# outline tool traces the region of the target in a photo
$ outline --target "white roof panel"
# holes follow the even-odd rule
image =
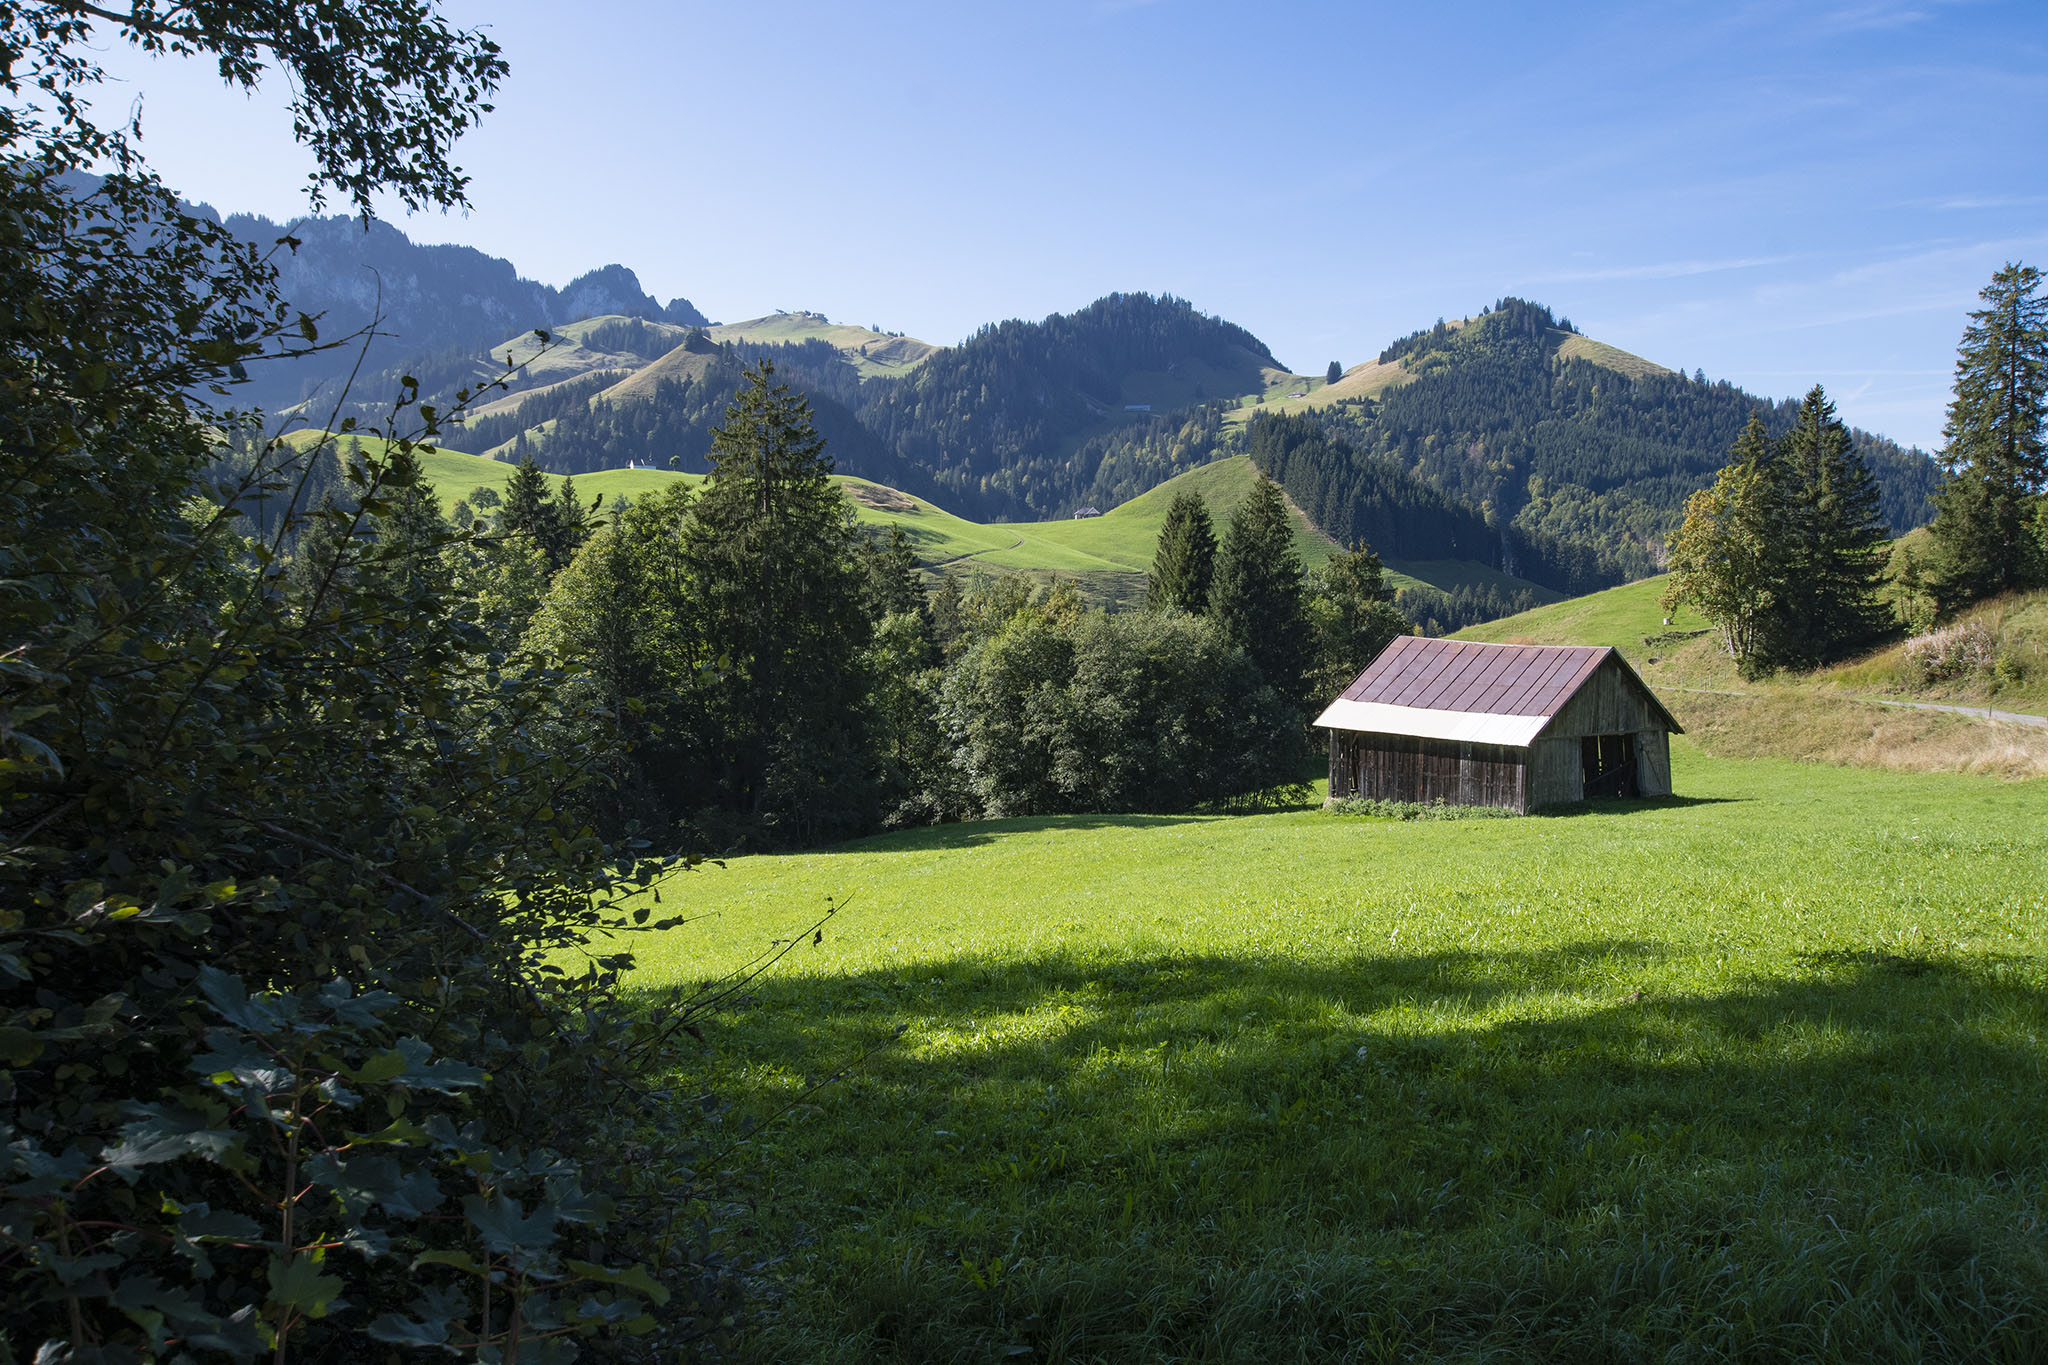
[[[1520,747],[1528,747],[1551,719],[1542,715],[1512,715],[1430,709],[1339,699],[1331,703],[1313,724],[1319,727],[1356,732],[1379,733]]]

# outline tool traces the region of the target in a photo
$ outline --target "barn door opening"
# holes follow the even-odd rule
[[[1631,734],[1587,736],[1582,741],[1582,771],[1585,798],[1632,798],[1637,796],[1635,737]]]

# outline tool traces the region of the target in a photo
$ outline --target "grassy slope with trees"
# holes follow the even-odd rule
[[[1199,492],[1220,526],[1248,492],[1257,471],[1240,455],[1194,469],[1098,517],[1022,523],[975,523],[928,501],[867,479],[837,474],[861,523],[881,532],[901,527],[924,566],[958,572],[980,565],[1046,578],[1071,577],[1090,600],[1130,603],[1142,594],[1142,577],[1151,562],[1157,536],[1172,498],[1183,489]],[[1393,559],[1385,559],[1391,580],[1398,588],[1478,588],[1510,594],[1531,593],[1540,600],[1556,594],[1473,561]],[[516,466],[442,446],[419,456],[420,468],[449,509],[483,487],[502,493]],[[584,500],[635,497],[678,483],[697,486],[705,476],[653,469],[609,469],[574,475],[574,487]],[[1294,510],[1295,548],[1310,568],[1337,554],[1337,546]],[[379,452],[383,443],[368,437],[364,445]],[[301,444],[316,439],[307,433],[291,438]],[[557,487],[562,476],[549,474]]]
[[[2048,776],[2048,731],[1934,711],[1885,706],[1883,702],[1921,702],[2048,715],[2048,593],[2016,594],[1981,604],[1936,631],[1888,643],[1809,673],[1776,673],[1761,681],[1744,679],[1705,619],[1687,607],[1670,608],[1660,602],[1669,580],[1659,576],[1458,631],[1457,638],[1528,644],[1605,644],[1620,649],[1706,750],[1724,756],[1775,755],[1863,766],[1932,771],[1974,770],[2017,776]],[[1929,654],[1927,643],[1946,633],[1975,643],[1968,656],[1947,664]]]

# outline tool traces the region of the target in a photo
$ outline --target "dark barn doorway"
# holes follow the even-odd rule
[[[1584,796],[1589,799],[1633,798],[1637,796],[1635,737],[1629,734],[1584,737],[1581,743]]]

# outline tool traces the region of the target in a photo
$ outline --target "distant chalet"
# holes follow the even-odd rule
[[[1502,807],[1519,812],[1587,799],[1670,795],[1672,789],[1668,736],[1683,729],[1618,652],[1609,647],[1508,645],[1399,636],[1314,723],[1330,731],[1330,797]]]

